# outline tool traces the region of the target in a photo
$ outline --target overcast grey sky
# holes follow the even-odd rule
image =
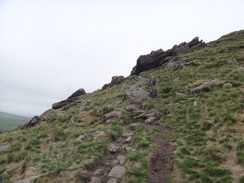
[[[225,34],[244,28],[244,0],[131,0],[34,0],[0,0],[0,111],[29,116],[38,115],[50,108],[53,103],[65,99],[79,88],[84,88],[88,93],[100,88],[106,83],[110,82],[112,76],[117,75],[128,76],[139,55],[148,53],[161,48],[165,50],[184,41],[189,41],[197,35],[206,42],[214,40]]]

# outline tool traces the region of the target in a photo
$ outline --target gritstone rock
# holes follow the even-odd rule
[[[118,178],[122,177],[125,173],[126,171],[125,167],[121,166],[115,166],[115,168],[114,166],[110,172],[109,172],[108,176],[111,177]]]
[[[194,51],[201,48],[205,47],[206,45],[203,41],[199,41],[199,38],[197,37],[196,36],[193,40],[188,43],[184,42],[177,46],[178,45],[173,46],[172,49],[166,50],[168,51],[163,51],[162,49],[156,50],[158,51],[153,51],[149,54],[145,55],[142,55],[138,58],[136,66],[132,68],[131,75],[139,75],[141,72],[153,69],[163,65],[168,62],[174,60],[179,54],[183,54]]]

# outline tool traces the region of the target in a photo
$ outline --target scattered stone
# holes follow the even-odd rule
[[[75,116],[73,115],[70,119],[67,125],[70,125],[74,122]]]
[[[223,88],[229,88],[233,87],[232,83],[225,83],[223,86]]]
[[[113,178],[109,179],[110,180],[106,183],[117,183],[117,179],[116,178]]]
[[[101,180],[96,177],[92,177],[90,183],[101,183]]]
[[[115,159],[112,161],[112,165],[116,165],[120,163],[119,162],[117,159]]]
[[[130,128],[131,130],[135,130],[136,128],[140,126],[140,124],[138,123],[132,123],[131,125],[130,123]]]
[[[127,143],[131,142],[132,138],[130,135],[125,141],[125,143]]]
[[[86,137],[92,137],[93,135],[89,133],[84,133],[83,135]],[[100,133],[101,133],[101,132],[100,131]],[[104,133],[105,133],[105,132],[104,131]]]
[[[229,59],[228,62],[229,63],[233,63],[231,64],[236,63],[237,63],[237,59],[235,58],[231,58],[233,59]]]
[[[148,118],[146,117],[148,117],[146,113],[143,112],[143,113],[133,118],[136,119],[144,119],[144,120]]]
[[[204,92],[209,92],[211,89],[212,84],[216,82],[217,81],[219,80],[217,79],[215,79],[209,82],[206,82],[203,84],[191,90],[191,92],[192,94]]]
[[[140,105],[135,104],[132,104],[128,105],[126,108],[125,106],[125,110],[129,112],[138,110],[139,107],[140,109]]]
[[[133,123],[129,125],[132,127],[137,127],[141,125],[138,123]]]
[[[107,124],[116,122],[117,121],[121,118],[122,114],[122,112],[120,111],[113,111],[111,112],[104,115],[104,116]]]
[[[120,111],[113,111],[104,115],[106,119],[114,118],[115,117],[120,118],[122,114],[122,112]]]
[[[116,105],[118,105],[122,103],[123,101],[122,100],[118,100],[115,104]]]
[[[197,106],[198,104],[194,99],[193,106]]]
[[[244,67],[242,66],[238,67],[233,71],[240,71],[244,70]]]
[[[131,151],[132,149],[132,147],[128,146],[124,148],[128,151]]]
[[[98,134],[93,138],[95,139],[99,138],[107,136],[105,135],[107,134],[103,131],[100,131],[99,134]]]
[[[80,136],[76,139],[76,140],[80,142],[82,142],[85,138],[86,137],[82,135]]]
[[[1,145],[0,148],[0,154],[2,154],[6,153],[8,149],[11,145],[12,144],[3,144],[5,145]]]
[[[154,117],[149,117],[149,118],[145,120],[145,124],[153,124],[157,119],[157,118],[153,116]]]
[[[116,166],[114,167],[113,167],[111,171],[110,171],[108,175],[109,177],[120,178],[124,175],[126,171],[125,167],[121,166]]]
[[[123,165],[125,162],[126,158],[127,157],[123,155],[119,155],[117,158],[118,162],[119,160],[120,165]]]
[[[116,145],[112,144],[110,144],[109,148],[109,152],[112,153],[116,153],[118,149],[118,147]]]
[[[187,94],[178,92],[176,92],[176,95],[181,96],[187,96]]]
[[[107,166],[109,166],[111,164],[107,162],[107,163],[104,164]]]
[[[126,138],[130,136],[133,136],[134,134],[134,132],[132,131],[127,131],[129,132],[124,132],[122,135],[122,137],[126,137]]]
[[[98,169],[92,174],[95,176],[101,176],[103,174],[104,170],[102,169]]]
[[[34,183],[35,179],[39,178],[39,176],[33,176],[26,179],[22,180],[13,181],[13,183]]]
[[[82,88],[79,89],[66,99],[69,99],[74,98],[82,95],[86,95],[86,93],[84,89]]]
[[[125,92],[125,97],[129,99],[133,99],[139,102],[142,102],[147,100],[150,99],[150,93],[141,88],[140,88],[133,86],[131,87],[127,90]]]

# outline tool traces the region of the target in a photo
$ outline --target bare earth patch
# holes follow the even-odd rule
[[[172,165],[168,159],[169,159],[169,157],[174,155],[174,151],[176,150],[176,147],[175,147],[167,142],[166,142],[164,138],[160,137],[156,137],[155,140],[158,146],[158,149],[151,159],[148,172],[148,176],[147,183],[166,183],[170,181],[171,179],[170,175],[171,175],[174,169],[173,165]],[[164,126],[157,126],[161,133],[170,133],[169,128],[170,127]]]

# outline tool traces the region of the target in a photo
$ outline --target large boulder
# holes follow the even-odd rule
[[[131,87],[131,88],[125,91],[125,97],[129,99],[133,99],[139,102],[142,102],[147,100],[150,99],[150,93],[139,87],[140,88],[135,87]]]
[[[39,116],[34,116],[29,122],[24,125],[21,129],[24,129],[32,127],[36,125],[40,122],[40,120]]]
[[[132,68],[131,75],[139,75],[141,72],[153,69],[163,65],[168,62],[175,60],[175,56],[176,58],[179,54],[183,54],[194,51],[201,48],[205,47],[206,45],[203,41],[199,41],[199,38],[197,37],[196,36],[193,40],[188,43],[184,42],[179,45],[176,45],[174,46],[170,49],[166,51],[161,50],[163,49],[156,50],[158,51],[153,51],[149,54],[145,55],[142,55],[138,58],[136,66]]]
[[[124,76],[113,76],[111,82],[107,84],[106,84],[102,87],[102,91],[103,90],[107,88],[109,88],[115,85],[120,83],[125,79]]]
[[[69,99],[83,95],[87,94],[86,93],[84,89],[82,88],[79,89],[66,99]]]
[[[82,96],[86,94],[86,93],[84,89],[79,89],[75,92],[65,100],[63,100],[59,102],[57,102],[52,105],[52,109],[57,109],[61,108],[65,106],[69,106],[70,107],[75,105],[76,104],[76,100],[77,100],[79,96]]]
[[[51,122],[55,120],[56,119],[56,115],[53,109],[49,109],[47,110],[40,115],[40,117],[45,119],[46,120],[48,121],[46,122]]]

